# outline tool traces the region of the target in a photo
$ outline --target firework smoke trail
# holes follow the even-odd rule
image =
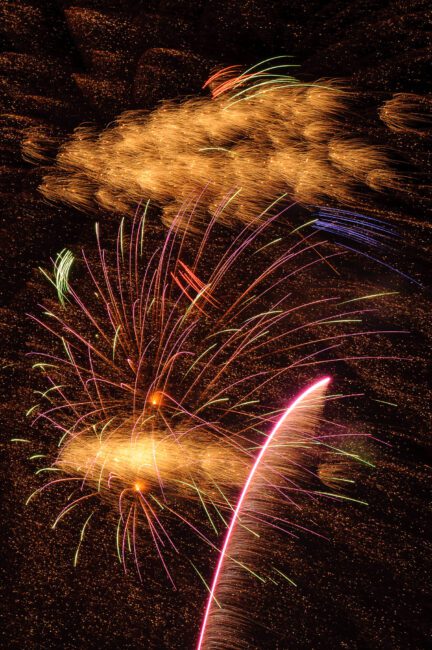
[[[324,394],[330,379],[326,377],[316,382],[300,394],[283,413],[268,436],[261,448],[249,473],[238,500],[227,531],[213,577],[196,650],[204,648],[238,648],[247,647],[239,629],[243,622],[237,613],[241,606],[237,596],[246,566],[250,558],[253,567],[256,554],[262,551],[262,530],[275,513],[277,489],[283,489],[283,482],[276,468],[284,465],[288,456],[292,463],[292,453],[296,446],[306,445],[312,439],[318,416],[322,410]],[[256,513],[262,513],[263,519],[257,518]],[[235,631],[235,635],[230,636],[230,631]],[[255,547],[259,544],[259,552]]]
[[[146,528],[171,581],[173,580],[165,559],[166,547],[178,550],[169,530],[171,520],[181,522],[214,548],[210,536],[225,527],[235,497],[245,480],[266,435],[284,410],[287,383],[297,384],[301,375],[327,362],[337,363],[372,358],[359,342],[384,333],[358,324],[370,314],[369,295],[353,297],[366,303],[347,304],[342,294],[324,297],[316,292],[304,301],[314,273],[321,273],[342,254],[312,232],[299,238],[297,229],[287,236],[286,221],[290,207],[280,198],[250,223],[233,238],[217,221],[232,197],[228,195],[216,210],[204,233],[196,237],[184,230],[184,221],[192,221],[199,197],[192,196],[167,231],[148,224],[148,206],[137,211],[128,229],[122,220],[111,253],[103,247],[97,225],[98,254],[90,256],[83,251],[77,258],[65,250],[56,258],[52,278],[60,303],[45,304],[41,317],[32,317],[43,329],[46,339],[38,344],[36,368],[42,372],[48,387],[27,414],[60,434],[59,449],[50,466],[37,470],[52,479],[36,490],[35,495],[68,483],[74,489],[54,525],[83,502],[108,501],[119,513],[115,537],[119,559],[126,566],[130,555],[139,572],[138,531]],[[305,470],[294,453],[284,457],[284,465],[272,468],[281,476],[302,476]],[[92,522],[85,520],[85,535]]]
[[[40,190],[48,199],[63,201],[84,210],[97,206],[126,214],[144,197],[163,205],[163,220],[167,225],[177,218],[177,208],[190,194],[208,188],[187,226],[199,228],[232,188],[240,188],[220,218],[228,224],[239,220],[246,223],[276,196],[286,192],[293,200],[310,206],[330,201],[358,207],[366,190],[405,187],[391,167],[389,156],[384,150],[348,133],[343,119],[350,110],[350,94],[333,81],[324,80],[313,83],[303,83],[290,74],[297,68],[288,57],[276,57],[242,72],[235,65],[214,75],[203,85],[212,97],[190,99],[182,103],[165,103],[153,112],[131,111],[122,114],[112,126],[100,133],[88,127],[79,127],[61,149],[51,172],[45,178]],[[39,162],[44,146],[42,134],[29,133],[24,146],[24,156]]]

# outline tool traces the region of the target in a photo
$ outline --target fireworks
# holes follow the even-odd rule
[[[315,366],[372,356],[356,342],[384,332],[358,326],[371,310],[363,305],[374,295],[344,299],[340,294],[322,297],[318,288],[305,299],[304,279],[335,272],[333,265],[340,253],[313,230],[302,235],[297,227],[287,234],[286,225],[290,209],[283,197],[243,229],[227,244],[219,218],[231,196],[219,205],[205,231],[198,237],[184,231],[183,224],[193,219],[198,197],[192,197],[189,206],[185,204],[167,232],[147,223],[149,204],[137,211],[130,227],[121,222],[115,241],[105,250],[97,224],[97,255],[63,250],[55,259],[53,276],[43,271],[57,291],[58,302],[45,305],[42,317],[32,317],[45,331],[44,345],[29,354],[38,358],[35,367],[43,373],[49,388],[39,392],[41,399],[28,413],[35,423],[44,422],[60,435],[59,450],[51,465],[37,471],[50,477],[32,496],[68,482],[73,490],[54,525],[83,502],[108,502],[119,512],[115,536],[118,555],[125,568],[131,555],[139,573],[138,532],[146,529],[173,584],[173,577],[165,559],[166,544],[177,552],[176,542],[169,533],[170,522],[177,520],[213,548],[217,548],[210,536],[227,526],[238,492],[254,478],[253,485],[264,482],[286,498],[304,476],[309,460],[300,461],[298,450],[306,444],[289,426],[290,444],[276,456],[270,443],[286,410],[287,388]],[[273,498],[265,493],[258,515],[259,527],[273,511]],[[84,520],[76,558],[89,520]]]
[[[427,379],[428,294],[415,288],[428,276],[429,157],[431,98],[424,95],[429,60],[423,6],[370,9],[306,3],[192,3],[80,3],[72,7],[22,2],[5,14],[4,103],[3,151],[6,255],[3,370],[6,447],[4,475],[6,480],[5,635],[20,647],[104,647],[227,650],[305,647],[424,647],[427,634],[423,603],[428,583],[424,568],[427,468],[422,464],[428,411]],[[294,54],[243,65],[250,56],[265,59],[286,43]]]
[[[275,530],[289,533],[294,525],[284,511],[305,496],[338,498],[345,478],[346,459],[360,460],[356,454],[345,454],[338,445],[343,434],[317,427],[328,377],[313,384],[286,408],[288,395],[325,364],[373,358],[364,342],[370,337],[393,333],[362,325],[374,311],[368,301],[391,293],[374,289],[362,296],[343,291],[323,296],[322,273],[337,274],[337,258],[350,250],[368,256],[367,248],[390,251],[397,234],[393,226],[358,212],[321,207],[304,223],[290,226],[290,200],[315,205],[327,198],[346,204],[357,204],[360,189],[391,187],[398,183],[383,150],[345,135],[341,118],[348,106],[348,94],[331,81],[304,85],[288,74],[284,60],[265,63],[242,73],[235,67],[216,72],[206,84],[213,98],[163,105],[150,115],[127,113],[102,135],[80,128],[59,153],[54,173],[45,179],[43,193],[86,209],[97,203],[107,209],[126,212],[145,195],[160,204],[166,229],[149,218],[149,200],[137,210],[131,224],[123,219],[105,248],[97,223],[97,254],[62,250],[54,261],[53,274],[41,270],[57,291],[57,304],[45,306],[43,316],[32,318],[45,329],[45,347],[32,354],[49,385],[28,415],[60,433],[59,451],[40,472],[51,477],[30,498],[64,483],[73,488],[52,527],[81,504],[93,504],[89,515],[86,509],[73,562],[77,564],[85,534],[98,503],[109,503],[119,518],[113,534],[118,556],[125,569],[132,560],[142,580],[141,549],[144,540],[154,546],[172,586],[176,586],[172,559],[179,551],[174,523],[187,529],[215,551],[220,530],[227,529],[210,587],[191,559],[190,563],[210,591],[197,647],[243,647],[229,630],[246,633],[236,590],[247,575],[264,583],[290,579],[272,561],[271,540]],[[244,225],[229,237],[226,228],[238,220]],[[40,149],[29,135],[26,152]]]
[[[401,186],[385,150],[347,132],[343,117],[350,111],[350,94],[333,81],[325,80],[305,84],[291,75],[294,66],[287,57],[277,57],[242,72],[235,66],[216,73],[204,85],[211,90],[212,97],[190,99],[182,103],[165,103],[150,114],[138,110],[122,114],[113,125],[101,133],[81,126],[61,148],[52,172],[45,177],[41,190],[48,199],[63,201],[85,210],[99,205],[106,209],[128,214],[140,200],[149,199],[163,205],[163,220],[168,225],[174,218],[178,224],[177,207],[193,193],[207,189],[187,227],[198,228],[228,195],[233,195],[220,219],[230,224],[239,219],[246,223],[277,196],[285,192],[292,200],[309,205],[332,201],[357,207],[366,189],[378,190]],[[43,137],[37,132],[29,133],[24,146],[24,154],[38,161],[44,150]]]

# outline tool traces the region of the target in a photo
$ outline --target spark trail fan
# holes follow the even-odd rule
[[[137,211],[129,227],[122,221],[115,240],[105,249],[97,226],[98,255],[62,251],[55,261],[53,274],[43,272],[57,289],[58,301],[44,306],[42,316],[31,316],[46,334],[32,354],[49,387],[39,392],[42,400],[28,411],[35,424],[43,422],[60,437],[58,454],[50,456],[53,464],[37,471],[51,478],[31,496],[65,484],[72,487],[67,503],[56,518],[54,526],[79,505],[109,501],[119,512],[115,536],[119,560],[126,566],[130,555],[140,573],[138,531],[146,529],[173,584],[174,578],[164,556],[168,545],[175,554],[179,549],[169,530],[174,519],[215,549],[211,536],[226,525],[237,495],[286,405],[288,386],[297,386],[325,363],[337,364],[374,357],[358,342],[390,333],[360,325],[373,309],[357,304],[375,297],[376,293],[351,298],[348,291],[322,297],[319,289],[305,293],[305,283],[325,272],[335,273],[333,264],[342,253],[313,230],[304,236],[298,227],[287,233],[286,224],[291,207],[282,196],[227,242],[225,227],[218,224],[231,196],[219,205],[205,231],[199,237],[183,230],[184,221],[192,220],[199,196],[192,196],[166,232],[148,222],[148,204]],[[308,489],[298,486],[317,448],[300,457],[294,451],[272,458],[273,479],[262,478],[286,500]],[[266,507],[260,504],[259,522],[266,521]],[[340,429],[325,436],[340,439]],[[81,535],[90,523],[86,518]]]

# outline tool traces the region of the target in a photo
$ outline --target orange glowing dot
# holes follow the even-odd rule
[[[144,483],[137,481],[136,481],[134,485],[134,488],[136,492],[142,492],[144,489]]]
[[[163,397],[163,393],[159,391],[152,393],[149,398],[149,401],[152,406],[160,406],[162,405]]]

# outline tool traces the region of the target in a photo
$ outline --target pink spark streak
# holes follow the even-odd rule
[[[208,598],[205,612],[201,627],[199,638],[197,646],[197,650],[201,650],[207,626],[207,623],[213,599],[214,599],[219,577],[233,531],[251,482],[269,445],[282,424],[290,414],[309,394],[313,393],[316,389],[329,383],[331,377],[324,377],[316,382],[306,389],[293,401],[282,415],[271,432],[257,457],[245,483],[229,525],[225,538],[213,578],[212,584]]]

